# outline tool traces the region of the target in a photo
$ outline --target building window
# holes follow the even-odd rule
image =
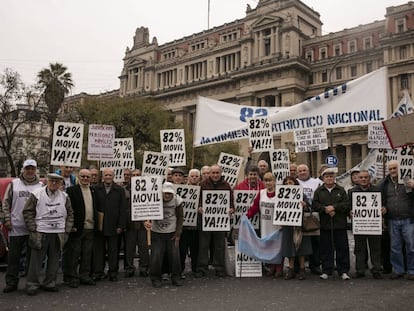
[[[313,73],[309,74],[309,84],[312,85],[314,84]]]
[[[367,62],[366,65],[366,73],[368,73],[372,72],[372,62]]]
[[[336,79],[338,80],[342,79],[342,67],[337,67],[336,70]]]
[[[324,48],[320,48],[319,51],[319,59],[326,59],[327,57],[327,49],[325,46]]]
[[[349,53],[353,53],[357,51],[357,44],[356,40],[351,40],[353,41],[349,41],[348,44],[348,51]]]
[[[306,58],[308,62],[313,62],[313,51],[310,51],[306,52]]]
[[[327,70],[323,70],[322,73],[322,82],[327,82],[328,81],[327,76],[328,78]]]
[[[191,45],[189,47],[189,51],[191,52],[201,50],[205,48],[206,44],[204,41],[203,42],[199,42]]]
[[[337,44],[335,45],[334,46],[334,55],[336,56],[340,56],[342,53],[341,44]]]
[[[363,43],[364,41],[364,49],[368,49],[372,48],[372,38],[370,37],[365,37]]]
[[[408,74],[402,74],[400,77],[400,85],[402,90],[408,89],[409,87],[409,81]]]
[[[407,46],[402,46],[400,47],[399,48],[399,59],[401,59],[402,60],[407,58]]]
[[[357,76],[357,66],[355,65],[351,65],[351,77],[353,77]]]
[[[405,18],[401,18],[401,19],[396,20],[396,31],[397,33],[401,33],[406,31],[406,23]]]
[[[239,33],[237,32],[231,32],[233,33],[228,33],[221,35],[221,42],[224,43],[234,41],[238,39],[239,35]]]

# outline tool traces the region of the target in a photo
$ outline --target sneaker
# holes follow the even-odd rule
[[[17,285],[6,285],[3,290],[3,293],[9,293],[17,290]]]
[[[325,280],[327,280],[329,278],[328,274],[324,273],[320,275],[320,279]]]
[[[350,280],[351,279],[347,273],[343,273],[341,276],[342,280]]]

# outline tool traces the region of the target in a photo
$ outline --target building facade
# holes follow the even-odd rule
[[[411,95],[414,89],[414,2],[386,8],[385,19],[367,24],[325,35],[321,33],[322,22],[319,13],[298,0],[260,0],[255,8],[247,6],[245,18],[159,45],[155,36],[150,42],[148,28],[142,27],[136,29],[132,47],[127,47],[123,60],[124,65],[120,78],[119,96],[124,97],[133,96],[154,98],[162,101],[178,120],[191,129],[193,125],[196,106],[196,99],[199,95],[236,104],[265,107],[270,106],[291,106],[331,88],[384,66],[389,67],[389,99],[390,111],[399,104],[403,89],[408,89]],[[327,154],[332,152],[338,156],[340,172],[349,169],[364,158],[368,152],[366,127],[352,127],[333,130],[330,134],[333,147],[331,151],[321,151],[296,155],[296,161],[308,163],[314,173]],[[294,150],[292,135],[276,138],[275,146]]]

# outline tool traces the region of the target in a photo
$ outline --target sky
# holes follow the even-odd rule
[[[18,72],[26,85],[35,84],[37,73],[55,62],[63,63],[71,74],[75,85],[70,95],[81,93],[98,94],[119,88],[119,78],[123,65],[122,61],[127,46],[131,47],[136,28],[143,26],[149,28],[150,43],[156,36],[159,45],[205,30],[210,24],[210,28],[245,17],[246,5],[250,4],[252,8],[256,7],[258,0],[210,0],[210,12],[208,16],[208,0],[67,0],[0,0],[0,73],[4,73],[4,68],[10,68]],[[368,0],[354,1],[332,0],[302,0],[305,4],[319,12],[323,23],[322,34],[333,32],[380,20],[385,19],[386,7],[401,5],[409,0]]]

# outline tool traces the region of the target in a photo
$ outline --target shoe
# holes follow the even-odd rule
[[[116,276],[109,276],[109,281],[114,282],[118,282],[118,277]]]
[[[356,272],[353,276],[355,278],[361,278],[365,277],[365,273],[360,272]]]
[[[127,278],[134,277],[135,273],[135,269],[134,271],[126,271],[125,274],[126,279]]]
[[[318,268],[312,268],[311,271],[311,273],[317,275],[321,275],[322,273],[322,271]]]
[[[79,287],[79,283],[76,281],[72,281],[68,283],[68,286],[72,288],[78,288]]]
[[[170,279],[170,277],[168,273],[163,273],[161,276],[162,280],[165,281],[169,281]]]
[[[288,268],[287,272],[284,277],[285,281],[286,280],[294,279],[295,277],[295,273],[293,269],[289,268]]]
[[[300,269],[299,272],[298,279],[300,280],[304,280],[306,279],[305,270],[306,269]]]
[[[162,285],[161,281],[152,281],[152,284],[154,288],[161,288],[162,286]]]
[[[186,276],[184,272],[183,271],[180,275],[180,279],[186,279]]]
[[[206,276],[207,275],[206,271],[202,270],[200,270],[194,273],[195,278],[201,278]]]
[[[80,284],[85,285],[96,285],[96,282],[92,279],[82,279],[84,280],[80,280]]]
[[[223,271],[216,271],[215,273],[217,277],[226,277],[226,273]]]
[[[57,292],[60,290],[55,286],[41,286],[41,289],[48,292]]]
[[[141,277],[148,277],[149,274],[148,273],[146,270],[140,270],[139,275]]]
[[[4,287],[3,292],[4,293],[9,293],[17,290],[18,286],[17,288],[17,285],[6,285],[6,287]]]
[[[329,278],[328,274],[324,273],[320,275],[320,279],[325,280],[327,280]]]
[[[390,277],[390,279],[394,280],[397,279],[402,278],[403,276],[403,274],[400,274],[393,272]]]
[[[383,277],[380,272],[373,272],[373,278],[376,279],[383,279]],[[414,278],[414,275],[413,276]]]
[[[343,273],[341,276],[342,280],[350,280],[351,279],[349,275],[347,273]]]
[[[172,280],[172,285],[176,286],[178,287],[183,285],[183,281],[182,283],[181,279],[175,278],[173,279]]]
[[[26,290],[26,294],[30,296],[33,296],[37,294],[38,293],[38,289],[36,288],[27,288]]]
[[[414,281],[414,274],[407,274],[406,279],[412,281]]]
[[[283,277],[283,272],[281,271],[276,271],[274,275],[274,278],[279,278]]]

